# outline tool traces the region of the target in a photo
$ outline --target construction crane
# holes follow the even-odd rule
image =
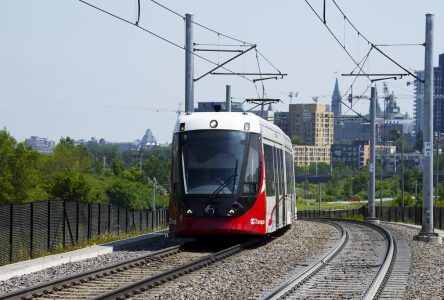
[[[182,103],[179,103],[178,107],[176,110],[163,108],[156,108],[139,106],[135,106],[117,105],[105,105],[104,108],[109,109],[123,109],[140,111],[144,111],[163,112],[171,112],[176,113],[177,117],[177,119],[179,118],[180,114],[184,112],[185,111],[181,110],[182,107]]]

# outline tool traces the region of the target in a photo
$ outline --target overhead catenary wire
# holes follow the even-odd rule
[[[250,43],[233,37],[226,34],[224,34],[206,26],[199,23],[193,20],[192,23],[202,28],[219,35],[232,40],[235,41],[242,43],[246,45],[254,45],[254,43]],[[150,1],[157,5],[174,14],[184,19],[185,17],[181,14],[166,6],[162,4],[157,1],[153,0],[148,0]]]
[[[335,35],[331,29],[327,24],[327,22],[324,23],[322,18],[321,17],[307,0],[304,0],[313,12],[327,29],[329,32],[341,47],[346,53],[349,57],[354,63],[354,64],[358,66],[358,63],[346,48],[345,44],[342,44],[338,37]],[[360,66],[360,70],[361,69],[363,74],[367,74],[362,69]],[[371,80],[368,76],[368,80],[371,81]]]
[[[151,31],[150,30],[123,18],[114,14],[94,5],[83,0],[78,0],[78,1],[95,9],[103,13],[113,17],[119,20],[129,24],[155,37],[160,39],[165,42],[175,47],[183,50],[186,51],[184,46],[180,46],[180,45]],[[254,82],[252,80],[243,75],[237,73],[225,67],[221,67],[221,68],[246,80],[250,82]],[[217,63],[212,61],[200,55],[193,52],[192,53],[193,55],[203,60],[216,66],[219,64]]]
[[[379,50],[378,45],[377,45],[373,43],[366,37],[362,34],[345,14],[339,6],[335,0],[332,0],[332,1],[336,7],[343,16],[344,18],[357,33],[366,41],[370,44],[379,52],[393,63],[413,77],[418,80],[422,82],[424,82],[414,74],[408,70],[380,49]],[[308,0],[305,0],[307,3],[308,4]],[[312,8],[313,11],[313,9],[310,4],[311,9]],[[426,44],[421,44],[424,45]]]

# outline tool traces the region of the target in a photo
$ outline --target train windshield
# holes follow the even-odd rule
[[[218,194],[222,195],[235,194],[237,191],[244,159],[247,140],[247,133],[234,131],[209,130],[207,131],[193,131],[181,133],[180,138],[181,156],[185,190],[185,194]]]

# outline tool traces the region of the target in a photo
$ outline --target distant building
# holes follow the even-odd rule
[[[369,141],[354,141],[352,145],[342,144],[333,144],[331,149],[332,163],[334,164],[340,162],[350,168],[356,168],[358,169],[362,167],[367,165],[370,157],[369,145]]]
[[[324,104],[311,103],[309,104],[289,104],[288,125],[288,129],[290,136],[297,135],[303,139],[305,145],[293,145],[294,153],[295,156],[294,161],[296,165],[301,166],[309,165],[313,163],[318,163],[320,162],[330,164],[330,148],[333,141],[333,134],[334,126],[333,113],[329,111],[329,106]]]
[[[25,140],[25,144],[29,146],[35,150],[41,153],[48,154],[52,153],[55,147],[55,141],[49,140],[47,138],[43,138],[35,136],[31,136],[31,137]]]
[[[401,168],[402,161],[404,161],[404,167],[416,167],[420,168],[422,163],[422,159],[423,157],[422,153],[417,152],[413,153],[395,153],[391,154],[386,157],[384,157],[384,163],[387,167],[387,164],[391,166],[393,166],[393,171],[395,172],[399,171],[400,166]]]
[[[197,108],[194,109],[195,112],[214,112],[216,107],[216,106],[220,107],[220,111],[226,111],[226,102],[209,101],[207,102],[200,102],[196,103],[198,104]],[[242,102],[232,102],[231,105],[231,111],[234,112],[242,112],[244,111]]]
[[[253,113],[262,118],[270,122],[274,123],[274,112],[272,106],[272,104],[269,104],[267,108],[265,110],[265,105],[263,111],[262,109],[249,111],[249,112]]]
[[[141,141],[139,143],[139,149],[149,149],[157,145],[157,142],[151,130],[149,129],[147,129],[144,136],[143,136]]]
[[[291,137],[290,132],[289,113],[290,112],[274,112],[274,124],[283,130],[284,133]]]
[[[323,163],[330,164],[331,162],[330,150],[330,146],[326,146],[304,145],[293,145],[294,157],[294,162],[296,166],[308,166],[313,163]]]
[[[434,97],[434,118],[433,123],[434,131],[444,133],[444,106],[443,102],[444,98],[444,53],[439,55],[439,63],[438,67],[433,67],[434,75],[434,83],[433,81],[434,89],[433,93]],[[417,80],[414,81],[415,89],[414,119],[415,120],[414,125],[416,134],[422,132],[424,119],[423,118],[424,110],[423,106],[424,96],[424,84]],[[424,71],[416,71],[415,73],[419,78],[424,79]]]
[[[329,111],[329,107],[324,104],[289,104],[289,125],[290,136],[297,134],[303,139],[305,143],[318,146],[330,146],[333,142],[333,134],[334,128],[333,113]]]
[[[386,145],[376,145],[375,148],[375,155],[377,156],[382,154],[383,156],[387,156],[392,154],[396,154],[396,146],[392,145],[389,143]]]

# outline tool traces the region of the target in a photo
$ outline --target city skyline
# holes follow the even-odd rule
[[[147,128],[151,129],[160,143],[169,142],[179,104],[184,102],[184,52],[146,34],[134,27],[105,15],[77,1],[60,2],[47,0],[34,3],[19,1],[3,1],[0,5],[0,33],[6,46],[0,49],[0,60],[3,67],[0,73],[0,127],[5,127],[20,141],[33,135],[46,137],[58,141],[60,137],[68,136],[77,139],[95,136],[111,141],[129,141],[137,139]],[[248,1],[240,3],[229,1],[208,3],[204,1],[162,1],[161,3],[181,13],[192,12],[196,21],[220,32],[257,44],[260,51],[281,71],[289,75],[282,80],[265,81],[267,96],[282,99],[284,103],[273,106],[276,111],[288,111],[289,91],[298,93],[292,103],[309,103],[317,95],[319,103],[330,104],[336,77],[341,93],[345,94],[353,78],[340,76],[351,71],[354,66],[352,62],[305,3],[288,1],[273,4]],[[435,13],[434,65],[437,65],[438,55],[444,52],[444,40],[439,39],[444,22],[438,12],[444,11],[444,4],[435,2],[409,3],[398,1],[386,2],[379,0],[356,3],[337,1],[349,18],[365,36],[376,43],[420,43],[424,41],[425,13]],[[233,102],[257,95],[254,86],[245,80],[232,77],[210,76],[195,83],[195,101],[223,101],[225,97],[225,84],[231,84]],[[141,25],[179,44],[183,44],[183,21],[148,1],[142,4]],[[353,56],[362,59],[369,49],[335,13],[334,8],[329,6],[327,12],[327,22],[346,44]],[[387,53],[410,70],[423,70],[425,50],[420,46],[383,48]],[[413,116],[413,85],[405,85],[414,79],[407,76],[404,80],[388,81],[388,87],[400,96],[401,112]],[[130,20],[136,20],[135,1],[104,1],[94,0],[90,2]],[[366,72],[399,72],[398,68],[372,52]],[[228,40],[195,26],[195,41],[201,43],[227,44]],[[256,62],[254,54],[227,65],[237,71],[255,71]],[[211,66],[195,58],[195,78],[208,70]],[[360,96],[368,84],[360,78],[354,86],[353,93]],[[354,107],[361,113],[366,113],[368,102],[362,100]],[[221,54],[204,54],[214,61],[223,61],[226,57]],[[263,59],[260,64],[265,72],[273,69]],[[320,10],[322,1],[312,0],[313,8]],[[138,111],[123,106],[147,108]],[[378,22],[373,21],[372,14],[378,16]],[[342,107],[342,113],[347,113],[348,108]],[[382,82],[377,87],[382,93]]]

